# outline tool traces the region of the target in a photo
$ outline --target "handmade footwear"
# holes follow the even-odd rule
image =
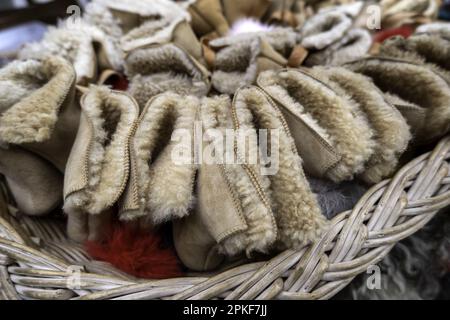
[[[349,31],[352,25],[352,19],[343,13],[334,11],[319,13],[308,20],[300,30],[301,39],[301,45],[306,48],[309,49],[321,50],[338,41]]]
[[[325,78],[329,79],[328,83],[335,91],[339,92],[348,97],[356,103],[361,111],[366,114],[370,126],[374,132],[374,138],[375,144],[373,154],[365,165],[365,169],[361,176],[364,181],[371,184],[375,184],[388,177],[396,170],[399,158],[407,148],[411,139],[411,135],[408,124],[399,111],[391,104],[387,100],[379,89],[374,85],[370,79],[364,76],[339,67],[321,67],[314,69],[318,72]]]
[[[189,21],[190,19],[188,12],[172,1],[166,0],[143,0],[139,1],[127,0],[95,0],[88,4],[83,19],[96,26],[120,41],[123,50],[128,52],[144,45],[167,42],[176,26],[182,21]]]
[[[182,95],[186,95],[205,96],[210,90],[209,73],[204,66],[182,49],[174,44],[165,44],[146,47],[135,50],[126,56],[126,74],[130,80],[129,93],[138,100],[139,105],[143,108],[149,99],[157,94],[169,91]]]
[[[450,38],[446,39],[438,35],[428,34],[419,34],[411,36],[407,39],[399,36],[390,38],[381,45],[379,55],[389,57],[393,57],[411,61],[415,63],[424,64],[426,63],[430,68],[444,76],[450,84],[450,63],[448,58],[450,55]]]
[[[188,5],[187,8],[191,16],[191,24],[193,29],[199,38],[200,37],[214,32],[221,36],[225,36],[229,30],[229,26],[228,22],[225,18],[220,0],[195,0],[193,1],[188,1]]]
[[[247,18],[251,17],[257,19],[255,20],[260,20],[268,10],[271,3],[271,0],[248,0],[244,1],[236,0],[222,0],[223,8],[224,13],[226,18],[230,25],[232,25],[238,20],[242,18]]]
[[[258,164],[227,162],[228,153],[224,149],[226,127],[231,129],[231,103],[228,97],[222,96],[204,99],[201,106],[201,119],[205,137],[202,151],[202,163],[199,167],[196,183],[196,204],[195,209],[189,216],[173,222],[173,233],[175,246],[180,258],[186,266],[193,270],[204,271],[215,268],[228,256],[232,257],[244,253],[250,255],[255,252],[268,252],[277,238],[277,229],[271,207],[268,188],[269,184],[268,178],[260,174],[261,169]],[[250,145],[249,154],[258,152],[256,145]],[[213,189],[220,189],[222,192],[212,192]],[[233,149],[230,154],[235,155]]]
[[[352,29],[343,36],[343,38],[332,44],[323,50],[316,52],[310,53],[304,64],[305,66],[326,65],[340,65],[344,63],[366,55],[372,46],[372,38],[368,31],[361,29]]]
[[[14,198],[18,208],[23,213],[29,215],[38,216],[47,214],[58,207],[62,202],[63,175],[52,165],[43,159],[28,151],[11,145],[4,149],[0,147],[0,173],[5,176],[7,184]]]
[[[34,43],[28,44],[20,51],[18,55],[20,59],[41,59],[52,55],[61,57],[67,59],[74,66],[77,76],[77,83],[87,83],[96,81],[98,75],[102,70],[107,69],[121,70],[123,66],[122,54],[117,42],[97,27],[86,23],[82,21],[66,21],[57,27],[50,27],[49,30],[41,41]]]
[[[408,120],[414,134],[416,143],[423,143],[431,141],[444,135],[450,130],[450,90],[445,78],[431,69],[422,64],[394,58],[380,57],[369,57],[345,64],[345,67],[370,77],[373,81],[383,92],[388,94],[392,102],[399,101],[404,101],[396,106]]]
[[[233,94],[240,86],[254,84],[259,73],[266,70],[279,69],[289,64],[287,58],[294,48],[296,40],[296,34],[286,29],[280,28],[268,32],[239,34],[239,35],[216,39],[210,42],[209,45],[216,53],[214,63],[214,71],[212,77],[212,84],[217,91],[224,93]]]
[[[303,172],[302,161],[296,149],[294,140],[281,112],[275,104],[262,90],[256,87],[243,87],[236,92],[232,106],[232,111],[234,128],[245,130],[254,128],[269,130],[270,142],[266,143],[271,147],[271,170],[266,173],[270,183],[271,196],[273,203],[273,209],[278,230],[277,242],[279,248],[300,248],[315,241],[327,227],[326,219],[322,215],[316,197],[311,191],[308,183]]]
[[[374,151],[373,131],[368,122],[366,115],[361,111],[356,103],[331,86],[326,78],[314,69],[288,69],[277,71],[268,71],[261,74],[257,82],[259,87],[266,91],[279,106],[291,131],[299,153],[304,162],[304,169],[310,174],[317,177],[326,177],[336,182],[353,179],[354,175],[364,172],[365,164],[372,155]]]
[[[0,142],[13,145],[17,145],[45,159],[54,165],[59,171],[64,172],[67,160],[75,138],[80,116],[80,110],[75,95],[75,82],[76,76],[73,67],[64,59],[57,57],[52,57],[41,61],[36,60],[18,61],[12,62],[0,71],[0,90],[1,94],[0,105]]]
[[[433,0],[382,0],[379,5],[380,5],[382,13],[382,24],[383,28],[393,28],[408,24],[423,24],[436,19],[438,14],[439,6],[439,1]]]
[[[130,153],[132,161],[129,181],[124,196],[119,216],[123,220],[135,220],[139,218],[144,218],[153,225],[159,224],[186,216],[193,206],[194,200],[193,192],[196,169],[193,158],[193,144],[194,124],[199,103],[196,97],[185,97],[171,93],[165,93],[157,96],[149,100],[140,117],[136,132],[132,140]],[[174,159],[177,152],[184,152],[184,158]]]
[[[97,227],[101,227],[96,221],[101,221],[109,216],[108,212],[119,199],[125,188],[129,177],[130,157],[130,143],[134,133],[139,111],[137,103],[130,97],[123,92],[113,91],[107,88],[92,86],[86,94],[81,98],[81,118],[76,139],[69,158],[64,179],[64,211],[69,215],[68,226],[69,237],[79,241],[96,236],[100,232]]]

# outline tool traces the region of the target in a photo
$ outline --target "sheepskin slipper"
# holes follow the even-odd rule
[[[51,57],[41,61],[35,60],[15,61],[0,70],[0,143],[20,146],[47,160],[55,166],[59,171],[64,172],[67,160],[77,132],[80,114],[80,108],[75,96],[75,84],[76,74],[71,64],[59,57]]]
[[[436,19],[439,11],[440,1],[432,0],[383,0],[379,3],[382,13],[382,24],[383,28],[395,28],[402,25],[413,24],[422,24]]]
[[[295,36],[291,33],[281,29],[274,32],[262,33],[247,33],[229,37],[217,39],[210,42],[210,46],[216,53],[214,63],[214,71],[212,75],[212,84],[215,89],[222,93],[233,94],[240,86],[253,84],[256,80],[259,73],[266,70],[279,69],[287,65],[288,60],[282,55],[295,45]],[[276,34],[282,35],[277,39]]]
[[[157,43],[164,43],[169,41],[174,29],[182,21],[190,21],[189,13],[183,8],[172,1],[166,0],[142,0],[138,1],[128,0],[95,0],[87,5],[85,14],[83,18],[90,23],[100,27],[103,31],[120,40],[121,46],[124,51],[128,52],[145,45]]]
[[[140,48],[129,53],[126,59],[126,73],[130,81],[128,92],[135,97],[141,107],[145,106],[148,100],[152,97],[164,92],[172,92],[183,95],[206,96],[210,89],[209,72],[205,67],[181,48],[173,44],[160,45]]]
[[[315,71],[321,73],[325,77],[329,79],[329,83],[337,92],[341,92],[357,103],[359,107],[366,115],[370,125],[374,132],[374,138],[375,142],[374,153],[365,166],[365,169],[361,176],[364,181],[370,184],[375,184],[388,177],[396,170],[399,158],[407,148],[412,137],[408,124],[399,111],[391,104],[386,100],[383,94],[373,83],[369,78],[340,67],[318,67]]]
[[[398,58],[418,63],[428,64],[428,66],[438,73],[446,77],[448,83],[450,83],[450,38],[446,39],[439,36],[439,35],[417,34],[406,39],[399,36],[390,38],[381,45],[379,55]]]
[[[395,58],[381,57],[369,57],[345,64],[345,67],[370,77],[376,85],[380,88],[402,113],[408,121],[414,133],[415,143],[424,143],[432,141],[446,134],[450,128],[450,89],[446,81],[445,77],[425,65]]]
[[[203,159],[198,172],[196,183],[196,193],[197,199],[195,210],[188,216],[182,219],[174,221],[173,228],[174,242],[179,256],[183,263],[191,269],[201,271],[206,271],[218,266],[225,256],[235,256],[244,252],[248,256],[255,252],[267,253],[277,238],[277,228],[271,206],[269,188],[270,181],[267,176],[261,175],[261,168],[259,164],[242,161],[242,163],[228,163],[225,158],[227,154],[224,149],[224,139],[227,128],[232,129],[231,104],[230,99],[224,95],[212,98],[206,98],[202,101],[200,113],[204,135],[204,142],[202,150]],[[258,148],[257,144],[250,144],[248,154],[258,154]],[[213,189],[220,189],[222,192],[212,192]],[[255,138],[257,131],[253,131]]]
[[[352,29],[342,37],[343,38],[321,51],[311,53],[305,61],[304,65],[309,67],[317,65],[339,65],[361,57],[368,53],[372,45],[372,38],[369,32],[363,29]]]
[[[123,64],[122,53],[116,41],[101,30],[95,26],[86,23],[80,20],[74,22],[66,20],[57,27],[49,27],[48,32],[44,35],[43,39],[38,42],[27,44],[21,49],[18,55],[19,59],[41,59],[52,55],[59,56],[66,59],[73,64],[77,75],[77,83],[86,83],[95,81],[100,71],[107,69],[122,70]]]
[[[144,217],[153,225],[159,224],[186,216],[193,205],[194,199],[193,190],[196,168],[193,159],[192,140],[194,132],[194,126],[199,102],[196,97],[185,97],[171,93],[164,93],[149,100],[139,119],[138,126],[131,145],[131,156],[132,160],[130,178],[124,196],[119,216],[123,220],[133,220]],[[172,157],[178,152],[185,147],[183,158],[179,160]],[[183,138],[189,139],[179,141]]]
[[[199,38],[211,33],[216,33],[220,36],[224,36],[228,33],[229,29],[229,25],[224,15],[222,7],[221,0],[188,0],[186,6],[191,16],[191,24],[193,29]]]
[[[312,192],[303,171],[301,158],[297,152],[294,140],[281,112],[273,101],[259,87],[243,87],[238,90],[233,98],[232,110],[234,129],[239,128],[244,130],[253,128],[270,130],[271,135],[277,136],[275,145],[278,151],[278,159],[272,160],[271,166],[276,165],[276,170],[269,172],[267,176],[269,179],[273,209],[278,230],[277,243],[280,248],[299,248],[316,240],[327,227],[327,222],[322,214],[316,198]],[[273,146],[274,142],[271,137],[269,145]],[[271,130],[276,130],[276,134]]]
[[[75,240],[86,240],[87,235],[80,226],[86,225],[82,221],[86,220],[86,215],[99,215],[93,219],[100,219],[119,199],[125,189],[129,177],[130,157],[130,145],[135,129],[139,112],[138,106],[134,99],[122,92],[111,90],[105,87],[92,86],[81,99],[81,117],[77,135],[67,165],[64,183],[64,210],[69,216],[69,223],[68,228],[69,236]]]
[[[308,49],[312,49],[321,50],[338,41],[349,31],[352,25],[352,19],[343,13],[334,11],[328,11],[326,12],[317,14],[308,20],[300,30],[301,39],[301,45]]]
[[[47,214],[58,207],[62,201],[63,175],[53,166],[43,159],[23,149],[11,145],[6,148],[0,148],[0,174],[4,175],[10,191],[14,198],[18,208],[24,214],[35,216],[39,216]]]
[[[363,173],[366,163],[373,154],[375,145],[374,134],[365,114],[359,107],[357,103],[329,84],[330,81],[315,69],[286,69],[278,71],[267,71],[261,74],[257,81],[258,85],[270,95],[280,107],[292,132],[298,151],[304,162],[305,171],[316,177],[326,177],[335,182],[352,179],[355,174]]]

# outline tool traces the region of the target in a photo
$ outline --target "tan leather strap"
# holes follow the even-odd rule
[[[294,68],[301,66],[306,59],[309,53],[307,49],[300,45],[296,45],[298,46],[295,46],[289,58],[288,59],[288,66]]]
[[[211,39],[204,37],[206,38],[202,38],[201,41],[203,51],[203,55],[208,67],[210,70],[214,69],[215,63],[216,54],[214,50],[209,46],[209,42]]]

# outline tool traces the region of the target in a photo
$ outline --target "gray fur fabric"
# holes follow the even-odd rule
[[[436,299],[448,295],[444,280],[449,274],[450,252],[450,220],[447,212],[441,212],[426,226],[419,232],[397,244],[385,259],[377,265],[381,268],[381,290],[371,290],[366,286],[369,275],[364,273],[359,276],[345,289],[334,298],[338,299],[379,300],[424,300]]]

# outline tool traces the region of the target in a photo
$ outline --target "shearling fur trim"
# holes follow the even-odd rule
[[[184,97],[171,93],[165,93],[151,99],[142,113],[139,122],[133,141],[133,147],[136,159],[137,185],[140,209],[139,216],[145,216],[154,224],[160,224],[167,221],[184,217],[189,213],[189,209],[193,207],[194,199],[193,190],[196,168],[192,159],[191,163],[182,164],[174,163],[172,153],[179,141],[172,141],[171,137],[175,130],[184,130],[193,137],[194,127],[199,101],[194,97]]]
[[[217,49],[238,44],[244,42],[248,42],[256,38],[262,38],[268,43],[278,52],[284,56],[287,56],[296,44],[298,35],[292,29],[288,28],[283,28],[279,27],[271,30],[267,31],[244,33],[239,34],[215,39],[209,42],[209,44],[213,49]]]
[[[280,129],[279,142],[279,169],[277,173],[268,177],[271,183],[272,197],[274,205],[274,210],[278,228],[278,239],[282,247],[289,248],[298,248],[316,240],[326,227],[326,220],[321,213],[316,199],[304,175],[301,163],[301,159],[296,151],[294,142],[287,128],[283,125],[281,112],[270,101],[261,90],[255,87],[238,89],[233,102],[233,111],[240,128]]]
[[[169,41],[173,31],[178,24],[182,21],[190,21],[190,16],[188,12],[180,6],[173,2],[168,0],[113,1],[97,0],[88,5],[86,19],[102,25],[102,29],[112,28],[114,33],[121,37],[121,45],[123,50],[128,52],[138,48],[144,45],[159,43],[164,43]],[[128,32],[121,29],[121,21],[114,16],[114,11],[132,14],[140,16],[142,24],[133,29]],[[93,6],[93,12],[89,12]]]
[[[450,39],[450,23],[446,22],[435,22],[433,23],[425,24],[418,27],[415,32],[417,34],[428,34],[437,35],[445,38]]]
[[[341,39],[337,42],[331,45],[322,51],[310,54],[305,62],[305,66],[326,65],[340,65],[344,63],[366,55],[372,44],[372,38],[368,31],[361,29],[352,29]]]
[[[126,75],[131,79],[128,91],[135,97],[140,105],[144,106],[149,99],[157,94],[170,91],[182,95],[187,95],[204,96],[208,93],[210,86],[208,77],[209,73],[193,58],[180,48],[172,44],[149,47],[135,50],[129,54],[126,60]]]
[[[304,71],[293,69],[288,69],[277,72],[269,71],[262,73],[258,80],[258,85],[285,108],[296,114],[309,124],[323,139],[329,143],[342,158],[338,165],[328,170],[327,177],[336,182],[352,179],[355,174],[361,173],[367,160],[372,156],[374,147],[373,132],[369,125],[366,117],[358,107],[356,103],[343,92],[331,87],[328,80],[315,70]],[[301,150],[300,152],[315,152],[312,150]]]
[[[277,236],[277,229],[275,220],[270,204],[264,203],[255,186],[254,183],[243,165],[237,164],[227,164],[223,166],[231,187],[233,188],[242,208],[244,218],[248,227],[245,231],[233,234],[224,239],[220,244],[220,251],[231,256],[238,254],[245,251],[248,256],[255,251],[267,253],[269,249],[275,241]],[[210,129],[214,129],[219,130],[225,133],[225,129],[229,129],[233,128],[231,116],[231,100],[226,96],[220,96],[212,98],[205,98],[202,103],[201,110],[201,118],[205,134]],[[257,166],[255,164],[254,172],[258,175],[258,179],[261,190],[265,198],[270,199],[269,181],[268,177],[259,175]],[[259,150],[252,149],[248,153],[257,152]],[[250,145],[249,148],[256,147]]]
[[[427,35],[424,34],[412,36],[407,39],[399,36],[390,38],[383,43],[380,49],[380,56],[394,57],[422,64],[423,63],[428,63],[428,66],[438,73],[445,77],[450,84],[450,58],[450,37],[448,41],[436,35]]]
[[[75,72],[72,66],[63,59],[57,57],[53,57],[42,61],[33,60],[21,61],[15,61],[0,70],[0,115],[0,141],[13,144],[18,144],[47,141],[50,137],[57,121],[60,107],[64,102],[69,91],[73,88],[75,81]]]
[[[106,55],[107,65],[101,67],[121,70],[123,65],[122,53],[115,41],[101,30],[80,20],[76,22],[68,21],[63,22],[57,27],[50,27],[43,39],[39,42],[27,44],[19,53],[19,58],[24,59],[41,59],[53,54],[64,58],[73,64],[77,74],[77,83],[86,79],[90,80],[95,77],[97,70],[97,66],[100,61],[98,58],[98,52],[96,52],[95,44],[98,44]]]
[[[450,128],[450,89],[444,78],[425,66],[398,59],[378,57],[370,57],[346,64],[345,66],[352,70],[369,76],[378,87],[383,91],[397,96],[404,100],[417,105],[426,110],[426,124],[417,137],[420,141],[433,139],[441,136],[447,133]]]
[[[215,89],[222,93],[233,94],[239,87],[254,83],[258,74],[257,59],[261,52],[261,39],[256,38],[247,42],[241,42],[225,48],[219,51],[216,55],[215,66],[216,70],[213,72],[211,82]]]
[[[352,23],[351,19],[342,13],[333,11],[315,15],[307,21],[300,31],[302,39],[301,44],[304,47],[308,49],[314,49],[321,50],[342,38],[347,31],[351,28]]]
[[[69,214],[73,212],[86,212],[92,214],[100,214],[117,202],[125,187],[129,173],[129,144],[136,125],[139,111],[136,102],[130,97],[122,93],[111,90],[105,87],[96,87],[92,86],[89,91],[82,99],[82,113],[87,118],[92,131],[91,140],[82,143],[91,143],[88,154],[71,155],[71,157],[85,157],[87,172],[88,183],[86,187],[66,196],[64,208]]]
[[[409,127],[399,111],[386,101],[381,91],[372,83],[370,79],[362,75],[354,73],[343,68],[333,67],[335,68],[320,68],[321,72],[333,82],[343,89],[367,116],[374,133],[375,144],[374,153],[366,165],[366,170],[362,174],[362,178],[367,182],[372,184],[380,182],[383,179],[390,176],[395,170],[397,166],[399,157],[406,149],[411,138]]]

